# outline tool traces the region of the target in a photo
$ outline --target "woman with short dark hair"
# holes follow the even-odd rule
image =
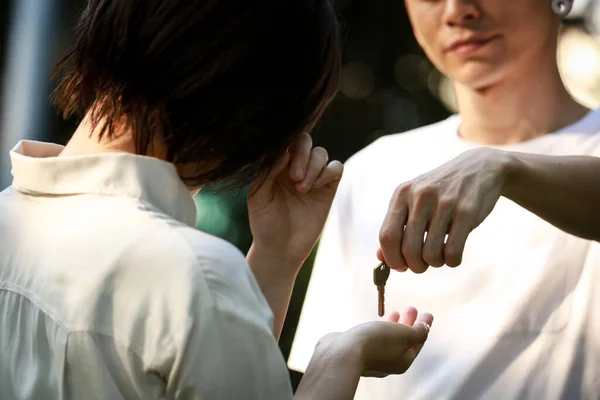
[[[340,64],[339,35],[335,15],[329,0],[89,0],[77,26],[75,43],[56,71],[62,79],[52,99],[65,117],[78,113],[83,120],[65,147],[47,143],[23,141],[11,152],[14,184],[0,196],[0,399],[280,399],[293,397],[289,377],[277,344],[296,274],[318,238],[342,173],[342,163],[329,161],[326,150],[313,147],[309,132],[337,90]],[[381,376],[405,372],[426,339],[432,316],[424,313],[412,324],[400,324],[398,312],[381,321],[368,323],[322,339],[295,397],[307,399],[352,399],[360,375]],[[254,242],[246,258],[232,245],[193,228],[196,218],[193,194],[206,185],[217,183],[231,187],[253,182],[247,203]]]

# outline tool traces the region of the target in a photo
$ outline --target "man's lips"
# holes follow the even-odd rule
[[[472,52],[477,50],[481,48],[497,38],[497,35],[490,35],[486,36],[480,35],[473,35],[463,39],[453,41],[445,48],[445,52],[452,52],[459,53],[463,54]]]

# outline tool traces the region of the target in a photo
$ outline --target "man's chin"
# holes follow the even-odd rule
[[[475,91],[482,91],[497,85],[501,80],[504,72],[498,67],[485,62],[469,61],[452,73],[449,73],[450,78],[454,83]]]

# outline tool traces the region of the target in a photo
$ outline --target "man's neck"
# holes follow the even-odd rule
[[[465,139],[471,142],[484,145],[498,145],[522,142],[557,130],[573,123],[585,116],[589,110],[575,101],[569,94],[561,80],[558,70],[554,68],[536,68],[537,70],[524,74],[518,79],[512,78],[482,90],[475,90],[459,84],[454,86],[462,120],[459,133]],[[550,71],[544,74],[543,70]]]

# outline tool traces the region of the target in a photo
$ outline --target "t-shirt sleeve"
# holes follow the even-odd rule
[[[310,360],[315,346],[320,338],[329,333],[343,331],[350,328],[349,323],[351,319],[348,314],[348,309],[352,295],[352,282],[355,276],[348,270],[353,264],[347,260],[348,254],[347,250],[351,244],[350,227],[352,223],[351,218],[351,190],[350,186],[352,175],[347,167],[336,197],[323,231],[312,272],[290,355],[288,361],[288,367],[293,370],[304,372]]]

